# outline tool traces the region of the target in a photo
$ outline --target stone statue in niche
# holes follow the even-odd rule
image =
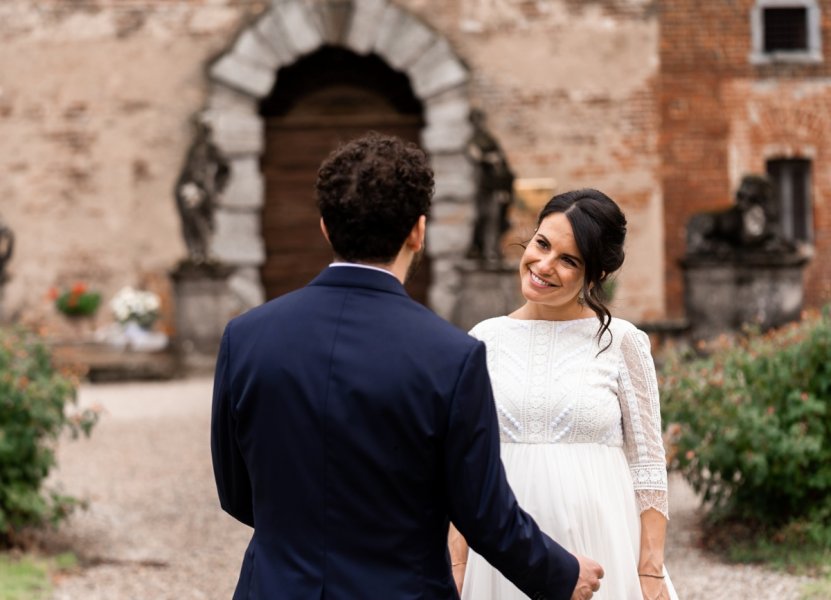
[[[228,182],[230,171],[229,163],[212,141],[210,126],[201,119],[196,118],[196,136],[188,152],[185,164],[176,184],[175,193],[177,206],[182,222],[182,229],[187,247],[189,262],[194,265],[201,265],[210,261],[209,246],[214,223],[213,217],[218,197]]]
[[[502,236],[510,226],[507,216],[508,210],[514,199],[514,174],[500,145],[485,126],[485,115],[481,110],[473,109],[470,115],[470,120],[473,126],[473,133],[467,147],[467,154],[475,168],[476,193],[475,200],[476,214],[473,235],[467,257],[489,263],[499,263],[502,258],[500,242]]]
[[[14,246],[14,235],[12,231],[8,226],[1,222],[0,223],[0,285],[7,279],[6,266],[12,257]]]
[[[751,174],[743,177],[736,194],[736,203],[726,210],[696,214],[689,220],[687,228],[687,255],[713,255],[722,256],[744,251],[756,251],[769,252],[780,251],[791,252],[795,251],[795,246],[783,237],[781,232],[778,207],[771,182],[764,176]]]

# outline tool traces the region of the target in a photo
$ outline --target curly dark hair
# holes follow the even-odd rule
[[[348,262],[368,262],[386,264],[394,260],[408,235],[422,214],[428,216],[434,186],[433,173],[426,156],[416,145],[391,136],[371,132],[339,147],[323,163],[319,170],[316,185],[319,210],[328,232],[330,242],[337,257]]]
[[[627,228],[626,218],[616,203],[604,193],[593,189],[579,189],[556,195],[544,206],[538,217],[537,228],[547,216],[556,213],[563,213],[571,224],[576,244],[584,262],[585,270],[582,291],[586,304],[597,314],[600,324],[597,335],[599,341],[608,330],[612,315],[606,305],[607,298],[602,284],[616,271],[622,266],[625,257],[624,244]],[[601,351],[611,346],[611,340]]]

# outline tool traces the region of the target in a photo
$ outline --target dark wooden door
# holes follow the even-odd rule
[[[332,252],[321,233],[314,189],[318,169],[322,161],[340,144],[373,130],[418,143],[421,121],[420,116],[400,113],[379,94],[364,88],[348,85],[334,85],[307,95],[285,114],[266,118],[266,149],[262,163],[266,189],[266,197],[262,222],[266,253],[266,261],[262,269],[262,277],[267,297],[273,298],[305,285],[332,260]],[[423,264],[407,288],[412,297],[424,304],[429,286],[429,264]]]

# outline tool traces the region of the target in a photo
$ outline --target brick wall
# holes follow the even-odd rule
[[[661,3],[659,52],[661,61],[659,91],[661,176],[664,199],[667,307],[669,316],[683,315],[682,273],[677,262],[685,253],[685,225],[693,213],[729,206],[741,177],[749,172],[764,173],[766,161],[772,158],[809,158],[813,161],[814,255],[806,271],[806,305],[818,306],[831,300],[831,267],[825,259],[831,251],[829,232],[831,184],[828,173],[831,125],[831,84],[827,79],[831,69],[831,61],[806,65],[783,64],[753,65],[749,59],[752,50],[750,16],[754,1],[720,2],[699,2],[695,0],[675,0]],[[831,3],[822,1],[822,43],[826,56],[831,45]]]

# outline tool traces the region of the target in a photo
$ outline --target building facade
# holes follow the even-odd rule
[[[62,322],[45,296],[47,289],[81,280],[109,297],[126,284],[159,290],[171,305],[170,274],[187,254],[174,192],[199,123],[207,123],[231,169],[215,208],[211,253],[233,270],[229,282],[234,298],[226,317],[307,281],[329,258],[318,231],[311,186],[316,165],[335,143],[370,127],[416,140],[430,156],[437,177],[435,206],[428,236],[429,269],[419,294],[443,317],[456,315],[474,213],[473,168],[465,153],[472,109],[482,110],[520,182],[546,181],[553,191],[595,186],[620,202],[630,221],[626,263],[616,282],[614,312],[639,323],[683,316],[679,260],[684,250],[683,225],[692,213],[729,204],[738,179],[747,171],[771,170],[785,179],[807,182],[810,197],[792,221],[792,235],[806,237],[806,250],[814,253],[806,281],[808,302],[819,305],[830,297],[820,257],[827,249],[827,109],[828,2],[805,2],[810,36],[804,61],[780,63],[758,38],[765,16],[764,0],[708,3],[642,0],[151,0],[7,0],[0,5],[0,169],[0,218],[14,229],[17,241],[3,300],[3,316],[58,329]],[[517,205],[507,247],[529,234],[528,225],[538,204]]]
[[[831,300],[831,204],[831,64],[827,58],[831,43],[831,2],[820,0],[750,0],[702,3],[691,0],[660,2],[660,121],[661,185],[665,219],[666,304],[668,315],[683,316],[683,279],[679,261],[685,253],[684,227],[692,213],[728,207],[743,175],[752,173],[771,177],[778,197],[783,232],[809,259],[804,275],[806,306],[819,307]]]

